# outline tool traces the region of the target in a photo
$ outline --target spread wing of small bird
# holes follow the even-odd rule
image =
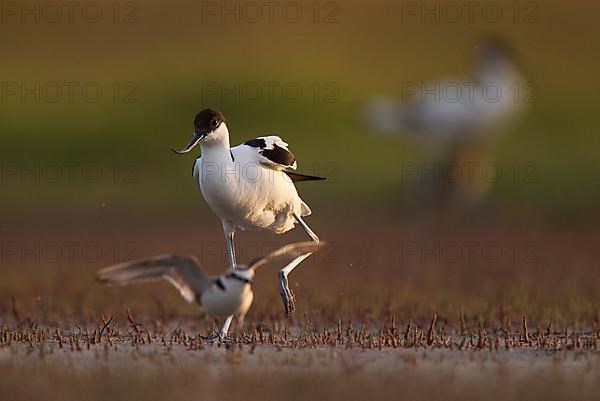
[[[160,255],[155,257],[135,262],[123,263],[101,269],[96,275],[97,280],[101,282],[125,285],[141,282],[164,279],[176,287],[184,299],[189,302],[194,302],[201,293],[207,288],[210,283],[210,279],[200,268],[195,258],[172,255]]]
[[[286,245],[272,252],[265,257],[257,259],[248,265],[248,269],[255,270],[260,267],[270,263],[281,265],[303,255],[316,252],[326,246],[327,242],[321,241],[318,243],[311,241],[306,241],[304,242],[298,242]]]

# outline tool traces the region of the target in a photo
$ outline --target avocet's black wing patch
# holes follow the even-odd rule
[[[266,158],[272,162],[281,166],[295,168],[296,161],[294,156],[288,149],[281,147],[276,144],[273,144],[273,149],[263,149],[260,153]]]
[[[311,181],[322,180],[326,180],[326,178],[324,177],[315,176],[307,175],[295,172],[287,171],[284,172],[289,176],[292,181],[292,182]]]
[[[296,160],[293,154],[289,151],[288,146],[279,136],[269,136],[267,137],[261,137],[247,141],[243,144],[257,149],[260,160],[259,161],[266,166],[280,170],[283,169],[296,169]]]
[[[266,146],[266,142],[265,140],[261,138],[256,138],[258,139],[254,139],[246,141],[244,144],[249,146],[261,149],[264,149]]]

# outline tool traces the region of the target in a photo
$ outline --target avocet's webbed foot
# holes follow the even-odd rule
[[[295,309],[295,297],[293,293],[289,287],[289,285],[287,277],[283,271],[280,271],[279,274],[280,288],[280,292],[283,302],[286,315],[289,316]]]

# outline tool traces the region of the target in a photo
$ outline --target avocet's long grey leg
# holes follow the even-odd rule
[[[235,246],[234,242],[235,228],[233,225],[223,220],[223,227],[226,240],[227,244],[227,254],[229,266],[231,268],[237,268],[237,264],[235,252]]]
[[[289,287],[288,279],[287,277],[291,271],[312,254],[313,253],[308,253],[298,257],[293,260],[279,271],[280,291],[283,301],[286,315],[288,315],[295,310],[295,295]]]
[[[295,297],[292,291],[289,287],[288,277],[289,273],[308,257],[312,255],[312,252],[297,257],[279,271],[280,291],[287,316],[288,315],[295,310]],[[302,219],[300,216],[294,213],[294,217],[300,224],[305,231],[311,238],[314,242],[319,243],[319,238]]]
[[[313,242],[319,243],[320,239],[319,238],[310,228],[303,220],[298,214],[294,213],[293,215],[294,217],[305,231],[311,238]]]

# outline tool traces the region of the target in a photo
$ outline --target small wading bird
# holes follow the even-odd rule
[[[225,339],[234,315],[238,322],[238,331],[242,327],[244,318],[253,301],[252,281],[258,268],[268,263],[284,263],[288,260],[315,253],[325,242],[317,243],[308,241],[289,244],[274,251],[265,257],[258,259],[247,266],[239,266],[234,269],[230,269],[224,274],[217,277],[210,277],[201,269],[196,258],[192,256],[160,255],[152,258],[135,262],[119,264],[102,269],[97,272],[96,277],[99,282],[126,285],[147,281],[164,279],[177,288],[184,299],[189,302],[197,302],[205,309],[208,314],[226,319],[218,336],[210,339]]]
[[[311,214],[310,208],[298,195],[294,182],[301,181],[321,180],[325,178],[301,174],[291,171],[296,169],[296,161],[294,156],[288,149],[288,145],[279,136],[267,136],[249,140],[238,146],[230,148],[229,133],[223,114],[216,109],[206,109],[199,112],[194,119],[194,134],[189,144],[179,151],[172,149],[175,153],[184,154],[200,144],[201,156],[196,159],[193,168],[193,176],[209,206],[221,218],[227,245],[227,252],[230,269],[237,266],[235,253],[234,238],[236,230],[264,229],[279,234],[290,231],[298,222],[314,242],[319,243],[319,238],[301,218]],[[299,256],[279,272],[280,290],[287,315],[294,310],[294,296],[288,285],[288,274],[311,254],[307,253]]]
[[[381,134],[414,136],[422,143],[427,163],[421,163],[421,174],[417,174],[421,179],[436,166],[440,165],[445,168],[457,165],[464,169],[466,163],[479,163],[480,166],[494,160],[494,150],[500,137],[514,121],[523,114],[524,105],[536,90],[532,84],[524,82],[511,47],[500,38],[490,37],[474,48],[477,64],[471,80],[447,78],[427,83],[406,85],[402,100],[382,96],[371,100],[365,108],[366,125]],[[448,195],[459,196],[455,200],[468,206],[477,205],[491,189],[488,181],[479,179],[482,174],[478,170],[473,182],[466,183],[464,178],[449,186],[451,180],[433,179],[431,173],[420,189],[426,191],[418,195],[434,198],[428,200],[448,202]]]

